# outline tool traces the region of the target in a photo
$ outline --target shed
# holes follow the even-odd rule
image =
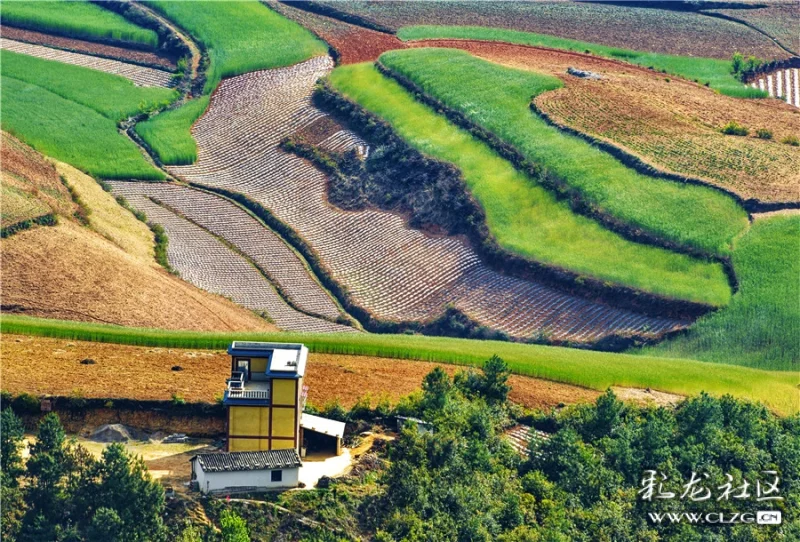
[[[202,493],[244,492],[297,487],[299,482],[299,469],[302,463],[296,449],[283,449],[279,450],[250,452],[226,452],[199,454],[191,458],[192,472],[192,479]]]
[[[305,431],[312,431],[335,439],[335,444],[336,456],[341,455],[342,451],[342,442],[346,423],[305,413],[302,413],[300,424],[303,436],[305,436]]]

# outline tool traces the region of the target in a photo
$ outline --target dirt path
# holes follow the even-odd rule
[[[191,53],[191,60],[190,64],[191,72],[191,81],[194,82],[198,74],[199,64],[202,54],[197,44],[193,41],[188,33],[185,33],[171,22],[156,11],[141,3],[137,3],[138,7],[150,15],[172,31],[189,49]]]

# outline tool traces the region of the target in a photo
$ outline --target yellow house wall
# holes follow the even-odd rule
[[[251,373],[262,372],[260,373],[266,372],[267,368],[267,362],[268,362],[267,358],[251,358],[250,365],[250,369]]]
[[[294,437],[295,433],[295,409],[291,408],[274,408],[272,416],[272,436],[281,437]]]
[[[292,379],[281,379],[275,378],[272,382],[272,391],[273,395],[272,400],[272,404],[277,405],[296,405],[297,400],[296,381]]]
[[[269,450],[269,439],[247,439],[231,437],[228,441],[228,451],[232,452],[249,451],[264,451]]]
[[[232,436],[238,435],[249,436],[262,436],[267,437],[269,434],[269,419],[270,407],[257,407],[233,406],[229,408],[229,418],[228,433]]]
[[[272,450],[287,449],[291,449],[295,447],[295,444],[293,440],[272,440]]]

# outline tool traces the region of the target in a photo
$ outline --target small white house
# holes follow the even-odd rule
[[[302,464],[296,449],[283,449],[281,450],[246,452],[227,452],[199,454],[191,458],[192,472],[192,481],[202,493],[251,492],[297,487],[299,482],[299,469]]]

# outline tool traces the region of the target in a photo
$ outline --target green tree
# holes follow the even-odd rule
[[[250,538],[246,522],[239,515],[234,512],[229,510],[224,510],[220,517],[220,523],[223,542],[250,542]]]
[[[497,355],[493,355],[490,359],[485,362],[483,366],[484,377],[483,394],[489,404],[501,404],[506,402],[509,392],[511,388],[508,382],[511,372],[504,360]]]
[[[126,536],[125,526],[116,511],[110,508],[101,507],[95,512],[87,532],[86,540],[89,542],[103,542],[129,539]]]
[[[446,404],[448,394],[451,388],[451,382],[449,376],[441,367],[437,366],[429,373],[424,378],[422,387],[423,389],[423,399],[422,403],[424,409],[441,410]]]
[[[6,408],[0,415],[0,469],[4,477],[4,481],[14,486],[18,485],[18,478],[24,471],[21,458],[21,446],[24,434],[24,428],[22,422],[15,414],[11,408]]]

